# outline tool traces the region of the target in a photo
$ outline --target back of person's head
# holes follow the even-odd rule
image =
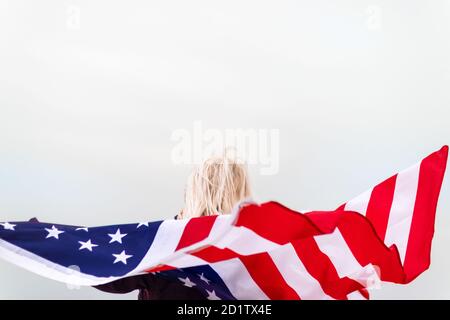
[[[184,218],[222,214],[230,213],[235,205],[251,196],[248,174],[246,166],[243,162],[229,155],[225,152],[222,157],[213,157],[208,159],[195,169],[190,176],[187,183],[185,195],[185,206],[179,217]]]

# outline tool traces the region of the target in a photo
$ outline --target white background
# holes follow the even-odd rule
[[[122,1],[0,0],[0,220],[26,220],[35,216],[42,221],[69,224],[99,225],[171,218],[181,209],[185,180],[192,166],[174,164],[171,160],[173,130],[184,128],[190,130],[195,120],[201,120],[205,127],[218,129],[233,128],[280,129],[280,169],[277,175],[261,176],[257,166],[251,166],[252,180],[257,198],[262,201],[274,199],[294,209],[332,209],[401,169],[405,168],[450,141],[450,1],[331,1]],[[431,268],[408,286],[384,284],[382,289],[372,292],[372,298],[429,298],[450,299],[450,214],[448,176],[442,190],[438,209]],[[63,284],[44,279],[0,260],[0,298],[83,299],[135,299],[137,294],[111,295],[88,288],[70,290]]]

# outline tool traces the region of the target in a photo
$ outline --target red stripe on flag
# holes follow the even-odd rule
[[[381,269],[381,276],[382,280],[404,283],[405,277],[398,252],[396,247],[388,248],[377,234],[375,229],[367,218],[355,212],[345,211],[322,212],[318,211],[304,214],[298,214],[275,202],[271,202],[261,206],[245,207],[246,210],[242,211],[243,217],[238,220],[239,224],[253,230],[261,236],[267,239],[281,244],[311,237],[320,234],[325,234],[333,232],[337,226],[338,227],[356,260],[363,266],[371,263],[377,266]],[[278,229],[278,220],[283,221]],[[277,224],[277,228],[272,227]],[[255,213],[252,211],[258,209]]]
[[[311,276],[318,280],[324,292],[335,299],[347,299],[347,294],[363,288],[361,284],[352,279],[346,277],[340,278],[330,258],[320,250],[314,238],[306,238],[293,242],[292,244],[298,256]]]
[[[270,299],[286,299],[290,300],[295,299],[300,299],[297,293],[288,285],[270,256],[267,252],[246,256],[238,254],[234,251],[227,248],[221,248],[210,246],[191,253],[192,255],[202,259],[210,263],[221,261],[234,258],[239,258],[255,282],[264,292]]]
[[[288,285],[270,256],[267,252],[257,254],[248,256],[241,256],[240,259],[253,279],[270,299],[296,300],[300,299],[297,293]]]
[[[212,263],[225,260],[231,259],[240,256],[237,253],[227,248],[220,248],[213,246],[209,246],[201,249],[197,251],[191,252],[190,254],[206,261],[209,263]]]
[[[430,266],[430,261],[431,245],[434,232],[434,225],[436,209],[447,161],[448,153],[448,146],[444,146],[438,151],[430,155],[422,160],[420,167],[418,186],[408,242],[404,265],[405,272],[407,275],[407,282],[411,281]]]
[[[252,230],[262,237],[279,244],[284,244],[289,242],[293,239],[297,239],[324,233],[307,218],[307,214],[302,214],[292,210],[276,202],[268,202],[260,205],[249,205],[242,208],[239,214],[236,222],[236,226],[244,226]]]
[[[282,244],[312,237],[316,235],[331,233],[338,227],[356,260],[363,266],[371,263],[381,268],[381,279],[404,284],[405,276],[396,246],[388,248],[380,238],[368,219],[358,213],[349,211],[310,212],[305,214],[296,213],[285,207],[275,202],[270,202],[259,206],[248,206],[241,212],[242,216],[237,223],[254,231],[261,236],[271,241]],[[279,220],[283,221],[278,228]]]
[[[392,204],[395,188],[396,179],[397,175],[394,175],[380,184],[373,188],[366,212],[366,216],[371,222],[377,233],[380,238],[384,241],[385,236],[388,223],[389,215]]]
[[[201,217],[192,218],[186,225],[177,247],[176,250],[186,247],[200,241],[204,240],[209,234],[212,228],[217,217],[217,215],[213,216]]]
[[[292,244],[305,267],[318,282],[323,286],[323,282],[325,282],[324,292],[336,299],[346,299],[346,295],[353,290],[363,287],[359,284],[352,284],[352,290],[348,291],[350,286],[348,284],[345,288],[338,286],[343,283],[350,284],[351,281],[340,279],[330,259],[322,252],[319,249],[313,238],[305,238],[307,239],[294,241]],[[234,258],[242,258],[241,260],[245,259],[243,256],[227,248],[219,248],[212,246],[190,253],[193,255],[210,263],[221,261]],[[259,265],[260,269],[263,265]]]
[[[176,269],[177,268],[172,266],[166,265],[158,265],[158,266],[145,270],[145,272],[152,272],[167,271]]]
[[[334,215],[339,215],[339,223],[338,228],[342,235],[348,247],[359,264],[364,267],[371,263],[379,268],[380,272],[380,278],[385,281],[400,283],[404,283],[405,275],[402,267],[398,251],[395,246],[387,247],[382,240],[378,237],[374,228],[365,217],[355,212],[347,212],[334,212],[329,214]]]

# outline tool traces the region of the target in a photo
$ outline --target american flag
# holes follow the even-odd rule
[[[211,216],[181,220],[171,220],[93,227],[87,227],[35,222],[0,222],[0,257],[42,276],[74,285],[94,286],[111,282],[118,279],[151,272],[159,277],[164,277],[196,289],[209,299],[349,299],[368,298],[368,289],[380,280],[402,284],[409,283],[429,267],[436,208],[447,160],[448,147],[444,146],[415,165],[387,179],[373,188],[332,211],[296,212],[274,201],[261,204],[243,203],[230,215]]]

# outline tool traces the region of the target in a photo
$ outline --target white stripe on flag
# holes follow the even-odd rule
[[[164,220],[159,227],[155,236],[153,242],[144,257],[135,269],[128,274],[139,273],[146,269],[158,264],[163,260],[173,254],[179,242],[185,228],[190,219],[176,220]]]
[[[385,237],[385,243],[388,247],[395,243],[398,249],[402,263],[404,262],[409,234],[411,225],[415,202],[418,185],[418,181],[420,168],[420,163],[419,163],[401,172],[397,176],[395,189]]]
[[[208,235],[207,239],[211,241],[207,242],[210,243],[215,240],[219,237],[219,238],[226,234],[232,222],[233,216],[229,214],[225,214],[227,215],[218,215],[214,222],[214,223]]]
[[[354,274],[362,269],[362,267],[356,259],[347,244],[340,231],[336,228],[333,233],[316,236],[314,238],[321,251],[329,257],[335,268],[340,278]]]
[[[346,296],[350,300],[368,300],[358,291],[354,291],[352,292]]]
[[[374,283],[378,283],[379,277],[375,267],[371,264],[363,266],[357,261],[347,243],[338,228],[336,228],[333,233],[313,237],[314,238],[320,250],[329,257],[335,268],[340,278],[347,277],[356,281],[364,286],[373,285]]]
[[[345,210],[350,211],[354,211],[359,213],[363,215],[366,215],[367,208],[370,200],[371,194],[373,189],[370,189],[353,199],[349,201],[345,204]]]
[[[253,279],[241,261],[237,258],[227,260],[223,261],[210,264],[210,265],[218,274],[222,279],[234,297],[239,300],[247,299],[264,300],[269,300],[268,296],[264,293]]]
[[[269,254],[288,285],[299,295],[301,299],[329,300],[333,298],[326,294],[323,290],[318,280],[311,276],[311,275],[306,269],[304,265],[297,255],[295,250],[291,243],[280,247],[275,250],[272,250]]]
[[[198,257],[182,252],[177,253],[177,254],[170,258],[166,260],[161,261],[162,264],[165,264],[173,267],[180,268],[184,268],[208,264],[208,262]]]
[[[242,255],[248,255],[262,252],[266,252],[274,248],[279,247],[279,244],[273,242],[265,238],[260,236],[253,231],[245,227],[231,227],[226,236],[218,240],[214,245],[219,248],[228,248]]]

